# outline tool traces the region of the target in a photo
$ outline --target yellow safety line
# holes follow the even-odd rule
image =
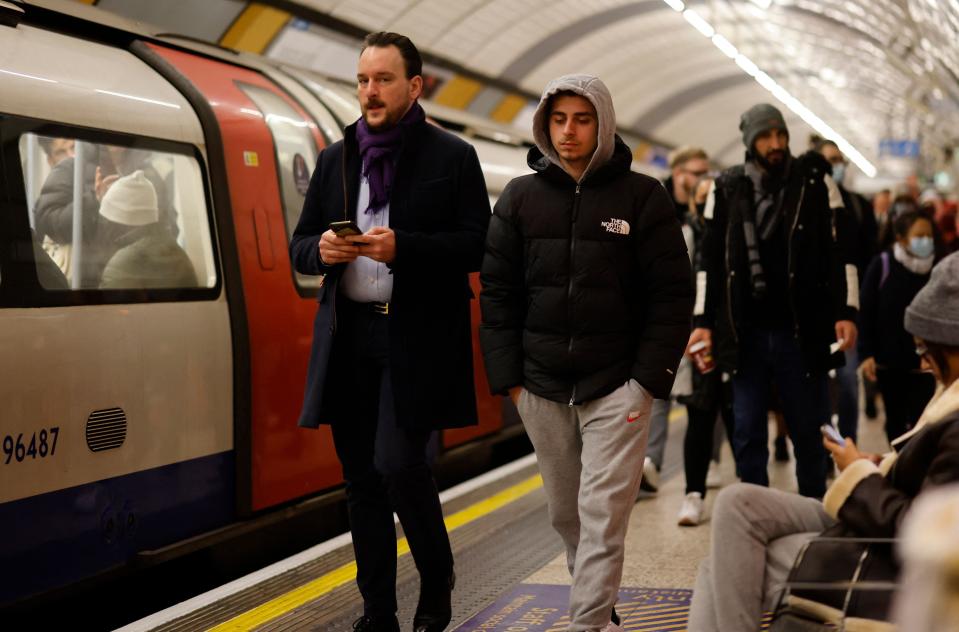
[[[234,21],[220,40],[220,44],[226,47],[253,53],[261,54],[290,20],[291,15],[287,12],[253,2],[248,5]]]
[[[684,407],[682,408],[678,407],[674,407],[668,414],[668,421],[673,422],[686,416],[686,412]]]
[[[269,601],[210,629],[212,632],[245,631],[264,624],[337,588],[354,580],[356,576],[356,562],[350,562],[302,586]],[[445,523],[448,531],[452,531],[484,516],[526,495],[542,486],[542,478],[537,474],[490,497],[476,503],[447,517]],[[410,551],[406,538],[402,538],[397,541],[397,556],[401,557]]]

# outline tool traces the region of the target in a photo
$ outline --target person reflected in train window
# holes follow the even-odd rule
[[[761,614],[775,606],[791,568],[805,544],[818,535],[837,539],[821,548],[810,548],[803,557],[804,579],[811,582],[852,581],[865,582],[894,579],[897,567],[891,548],[873,548],[859,575],[852,577],[853,564],[837,563],[851,547],[841,540],[848,538],[898,538],[903,520],[916,498],[935,487],[959,481],[959,253],[942,260],[932,271],[931,278],[906,309],[904,323],[924,368],[931,372],[940,389],[910,431],[893,441],[891,451],[882,456],[861,452],[849,436],[841,445],[821,434],[821,443],[827,448],[840,472],[821,502],[779,490],[740,482],[719,492],[712,517],[712,545],[708,556],[701,563],[693,594],[688,627],[697,632],[722,632],[759,629]],[[833,592],[819,589],[815,597],[832,603],[814,603],[808,611],[841,629],[843,613],[859,620],[861,630],[887,630],[861,619],[888,620],[890,603],[881,599],[861,598],[844,590]],[[856,560],[862,555],[861,545],[853,545]]]
[[[511,396],[534,447],[546,491],[551,522],[563,541],[572,582],[569,602],[571,631],[622,631],[614,608],[622,575],[628,521],[640,485],[654,398],[668,398],[689,331],[692,302],[691,270],[681,229],[668,194],[657,180],[631,171],[632,152],[618,136],[612,98],[602,80],[588,75],[566,75],[548,83],[534,116],[533,133],[537,145],[529,150],[528,163],[535,173],[511,180],[496,203],[481,273],[483,321],[479,331],[491,392]]]
[[[34,208],[35,226],[44,250],[67,277],[71,276],[71,261],[74,221],[74,170],[75,160],[74,149],[76,140],[63,138],[38,136],[36,140],[45,153],[51,170],[42,186]],[[97,149],[95,145],[86,144],[84,148],[82,207],[82,243],[85,250],[96,243],[99,204],[94,191]],[[81,264],[81,282],[84,287],[96,286],[99,270],[85,259]]]
[[[825,491],[827,463],[818,428],[831,418],[827,372],[843,363],[843,352],[856,343],[859,294],[857,271],[838,236],[836,218],[843,208],[842,196],[831,175],[831,165],[816,151],[793,157],[789,150],[789,133],[781,112],[770,104],[758,104],[741,115],[740,129],[746,150],[746,163],[723,171],[710,190],[704,214],[706,221],[700,264],[697,269],[696,328],[690,337],[688,350],[701,341],[711,348],[714,329],[733,341],[736,351],[717,358],[721,369],[733,373],[734,436],[732,441],[739,475],[743,481],[768,486],[768,418],[771,384],[775,383],[794,450],[799,491],[804,496],[821,497]]]
[[[178,245],[168,229],[159,222],[160,215],[155,189],[142,171],[137,170],[131,174],[117,178],[104,194],[99,210],[102,220],[114,225],[113,231],[115,252],[104,267],[99,288],[106,289],[187,288],[197,286],[196,275],[188,256]]]
[[[379,31],[365,37],[356,74],[362,117],[344,130],[344,139],[321,151],[290,246],[290,256],[297,272],[320,276],[319,302],[303,406],[298,424],[309,429],[330,423],[336,451],[343,469],[363,614],[352,626],[358,631],[397,631],[395,511],[399,517],[420,576],[420,592],[413,622],[415,632],[440,632],[452,618],[451,595],[455,580],[452,552],[426,450],[436,430],[477,424],[472,355],[469,273],[478,270],[491,209],[476,149],[428,122],[419,101],[423,84],[421,56],[407,36]]]

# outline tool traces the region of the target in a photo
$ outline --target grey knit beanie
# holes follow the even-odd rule
[[[780,128],[788,135],[788,130],[781,112],[775,107],[767,103],[762,103],[754,106],[741,115],[739,128],[743,134],[743,141],[748,151],[753,151],[753,143],[758,135],[771,129]]]
[[[951,346],[959,346],[959,253],[954,253],[940,261],[933,269],[929,280],[914,298],[906,311],[904,320],[905,328],[909,333],[926,341]]]

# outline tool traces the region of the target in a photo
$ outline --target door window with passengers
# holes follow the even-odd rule
[[[71,136],[25,132],[18,137],[27,211],[35,240],[37,279],[44,290],[94,291],[99,290],[129,291],[116,302],[151,300],[158,297],[149,293],[168,290],[213,288],[218,284],[203,175],[197,158],[186,148],[156,148],[144,143],[118,144],[77,139]]]

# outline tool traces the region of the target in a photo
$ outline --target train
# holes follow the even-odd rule
[[[317,280],[293,271],[287,252],[317,155],[361,114],[353,88],[315,73],[209,45],[144,31],[144,27],[79,4],[67,11],[50,2],[0,2],[0,137],[3,190],[0,215],[0,449],[0,602],[0,606],[20,603],[149,559],[165,559],[270,516],[280,520],[298,505],[343,487],[328,427],[314,431],[297,428],[316,309]],[[110,180],[138,172],[150,181],[157,196],[156,220],[170,222],[177,252],[185,254],[193,273],[180,279],[105,283],[104,259],[116,260],[97,237]],[[492,201],[514,176],[525,173],[529,137],[460,112],[424,103],[429,115],[476,145]],[[480,314],[473,300],[474,356],[480,425],[442,432],[440,453],[505,434],[511,425],[508,402],[489,394],[475,333]],[[120,205],[112,217],[135,234],[144,227],[137,210]]]

